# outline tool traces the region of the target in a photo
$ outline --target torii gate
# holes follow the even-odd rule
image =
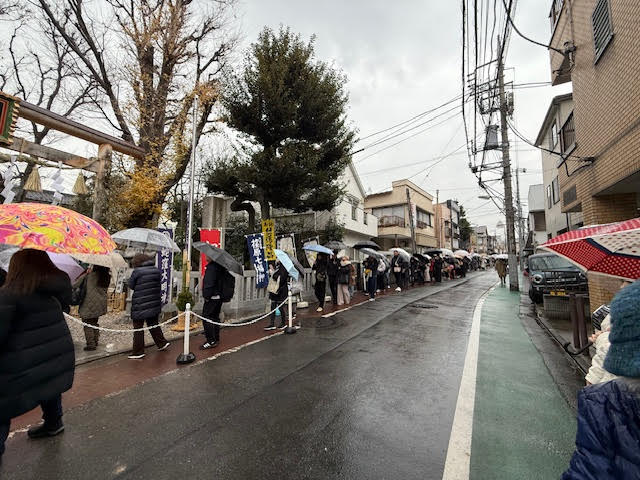
[[[0,91],[0,146],[11,150],[16,151],[54,162],[61,162],[71,167],[90,171],[96,173],[93,208],[93,218],[99,221],[103,220],[106,201],[106,193],[104,181],[105,175],[110,167],[113,150],[135,158],[143,158],[146,153],[143,149],[132,143],[86,126],[55,113]],[[23,138],[13,136],[16,122],[19,117],[43,126],[98,145],[98,154],[96,158],[87,158],[31,142]]]

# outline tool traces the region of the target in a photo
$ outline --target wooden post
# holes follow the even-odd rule
[[[98,166],[95,181],[93,209],[93,219],[102,224],[104,223],[106,214],[107,196],[105,181],[107,174],[110,170],[111,166],[112,150],[112,146],[109,144],[100,144],[98,151]]]

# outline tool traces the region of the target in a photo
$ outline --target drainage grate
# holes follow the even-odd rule
[[[417,303],[419,304],[415,304],[409,305],[412,307],[424,309],[437,309],[438,307],[437,305],[427,304],[423,304]]]

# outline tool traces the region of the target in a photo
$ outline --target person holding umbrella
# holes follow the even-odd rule
[[[233,297],[235,292],[235,280],[231,272],[243,276],[244,268],[231,254],[222,249],[205,242],[195,242],[192,246],[206,256],[207,263],[202,284],[202,294],[204,299],[203,316],[213,322],[220,323],[220,314],[223,303],[230,301]],[[220,336],[220,326],[203,320],[203,326],[206,338],[206,342],[199,349],[204,350],[214,348],[219,344]]]
[[[406,259],[402,256],[398,250],[394,250],[394,255],[391,262],[391,270],[393,271],[396,281],[397,286],[396,291],[400,292],[405,285],[405,280],[407,267],[407,263]]]
[[[203,281],[202,294],[204,299],[203,312],[204,317],[214,322],[220,322],[220,314],[223,302],[221,298],[221,288],[226,270],[207,256],[207,264]],[[205,343],[200,346],[201,351],[217,347],[218,346],[220,337],[220,326],[203,320],[203,327],[206,339]]]
[[[317,312],[322,312],[324,307],[326,292],[327,269],[329,257],[323,253],[318,253],[316,260],[312,268],[315,277],[314,290],[315,295],[318,300],[318,304]]]
[[[369,295],[370,301],[374,301],[377,288],[378,267],[380,260],[372,255],[370,255],[365,259],[364,263],[365,273],[367,276],[367,291]]]
[[[129,288],[133,290],[130,315],[132,320],[134,329],[139,329],[145,325],[152,327],[149,331],[159,351],[166,350],[170,344],[165,338],[161,329],[158,325],[162,306],[161,299],[161,272],[155,265],[155,259],[141,253],[134,256],[132,262],[134,269],[128,283]],[[133,335],[133,350],[128,359],[141,359],[145,357],[144,331],[135,331]]]
[[[333,251],[333,255],[328,259],[327,269],[327,273],[332,299],[332,303],[337,306],[338,302],[338,276],[339,262],[337,257],[338,251]]]
[[[286,327],[286,318],[288,318],[287,309],[287,304],[279,305],[287,299],[288,295],[288,285],[289,273],[278,257],[276,258],[275,265],[275,269],[269,281],[269,285],[267,288],[271,304],[270,324],[263,330],[275,330],[275,320],[276,314],[275,310],[279,307],[281,314],[281,320],[278,328],[283,329]]]
[[[11,259],[5,283],[0,292],[0,460],[5,449],[4,444],[9,433],[11,419],[20,416],[39,405],[42,409],[44,423],[28,430],[29,438],[43,438],[57,435],[63,431],[61,394],[71,388],[74,379],[75,359],[73,341],[63,313],[68,312],[71,299],[71,284],[68,275],[55,266],[45,251],[26,249],[16,252]]]
[[[84,282],[84,296],[80,301],[78,312],[83,322],[98,327],[98,323],[99,317],[107,313],[108,296],[107,292],[111,279],[110,268],[95,265],[90,267],[86,275],[79,278],[74,285],[74,288],[80,288]],[[100,329],[84,326],[84,332],[86,344],[84,351],[93,351],[97,349]]]

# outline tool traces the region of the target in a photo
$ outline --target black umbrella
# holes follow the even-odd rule
[[[224,250],[216,247],[208,243],[202,242],[195,242],[192,246],[216,263],[229,271],[243,276],[244,271],[243,266],[238,262],[237,262],[233,256]]]
[[[336,250],[342,250],[348,248],[343,242],[337,240],[333,240],[328,242],[328,243],[324,245],[325,247],[335,251]]]
[[[380,250],[380,246],[374,242],[369,240],[364,240],[366,241],[361,241],[357,243],[353,246],[353,248],[359,250],[363,248],[367,248],[372,249],[377,251]]]

